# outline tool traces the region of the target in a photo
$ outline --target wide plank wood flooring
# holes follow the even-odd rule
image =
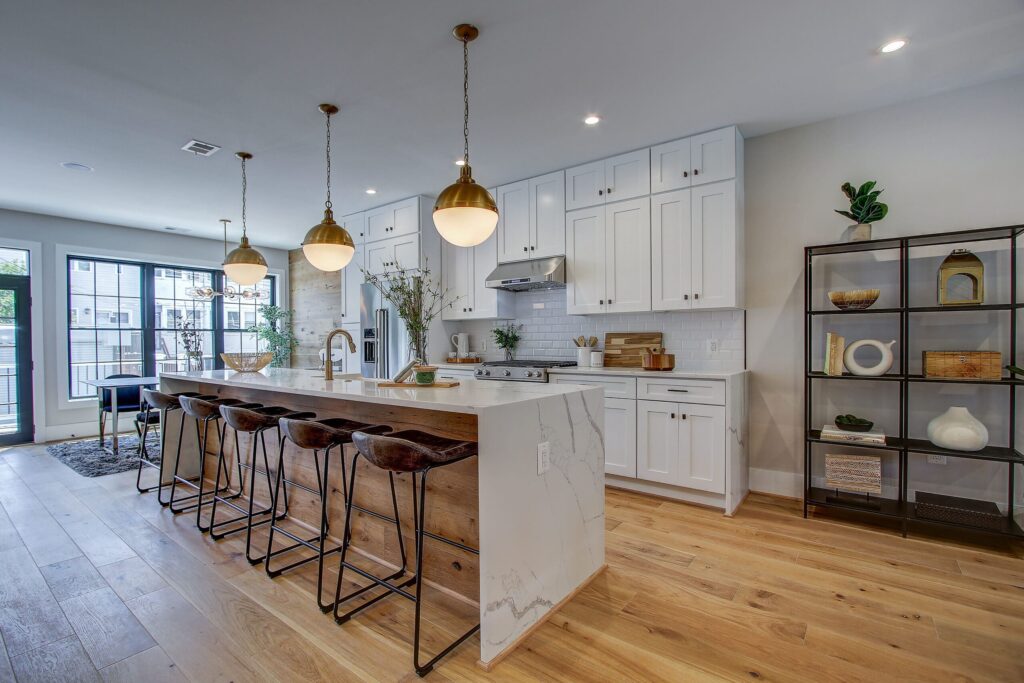
[[[980,535],[968,543],[936,537],[902,539],[896,531],[824,517],[803,520],[796,502],[752,494],[734,519],[706,509],[609,489],[606,508],[608,569],[488,675],[476,665],[479,643],[475,636],[426,678],[433,681],[692,681],[715,680],[843,681],[1024,681],[1024,546]],[[198,532],[190,515],[174,516],[134,488],[134,472],[92,479],[81,477],[48,456],[42,446],[0,450],[0,682],[69,681],[233,681],[414,681],[411,664],[412,606],[389,598],[340,628],[314,605],[315,565],[272,581],[245,560],[242,537],[215,542]],[[433,648],[470,622],[474,611],[435,594],[427,597],[425,643]]]

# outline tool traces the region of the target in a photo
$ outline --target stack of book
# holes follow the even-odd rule
[[[824,374],[832,376],[841,376],[843,373],[844,363],[843,359],[845,348],[845,337],[831,332],[826,333],[826,343],[824,367]]]
[[[838,428],[833,425],[825,424],[821,430],[821,439],[830,441],[854,443],[861,443],[885,445],[886,441],[885,433],[877,429],[864,432],[856,432],[843,430]]]

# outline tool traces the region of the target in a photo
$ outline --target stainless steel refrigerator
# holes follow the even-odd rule
[[[362,348],[361,374],[365,377],[390,378],[404,366],[411,357],[410,340],[406,327],[394,306],[384,298],[378,288],[372,284],[362,284],[360,291],[360,332]]]

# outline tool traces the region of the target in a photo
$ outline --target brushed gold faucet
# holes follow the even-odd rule
[[[345,330],[340,328],[336,328],[327,335],[325,343],[324,376],[326,381],[333,381],[332,342],[335,336],[339,334],[347,339],[350,352],[354,354],[357,350],[353,339],[350,333]]]

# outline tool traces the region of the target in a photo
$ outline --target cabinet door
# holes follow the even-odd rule
[[[605,201],[609,202],[629,199],[650,194],[650,149],[644,149],[613,157],[605,160]]]
[[[375,275],[379,275],[385,272],[385,270],[394,270],[394,249],[392,241],[387,240],[368,244],[366,247],[365,258],[367,271]]]
[[[529,189],[530,257],[547,257],[565,254],[565,192],[564,171],[559,171],[528,180]]]
[[[656,311],[690,309],[691,302],[691,190],[683,189],[652,196],[651,209],[652,309]]]
[[[392,226],[394,213],[391,205],[389,205],[365,212],[365,223],[366,241],[374,241],[384,239],[390,236],[390,231],[387,229]]]
[[[604,203],[605,183],[605,162],[602,160],[579,166],[565,171],[565,209],[568,211]]]
[[[470,305],[469,317],[482,319],[498,317],[498,305],[499,295],[505,295],[509,293],[485,287],[486,277],[497,267],[498,234],[494,233],[484,242],[472,248],[463,250],[470,252],[469,260],[467,264],[468,278],[468,288],[471,294],[469,299]]]
[[[716,493],[725,493],[725,407],[694,404],[679,404],[677,418],[679,426],[679,453],[677,477],[671,483],[690,488]]]
[[[647,401],[637,401],[637,478],[672,484],[677,483],[679,463],[679,424],[677,404],[667,402]]]
[[[636,442],[637,401],[626,399],[612,399],[606,398],[604,411],[605,437],[605,473],[635,478],[637,473]]]
[[[691,254],[692,308],[728,308],[737,306],[737,264],[735,180],[691,188]]]
[[[350,234],[356,244],[360,244],[365,241],[366,221],[366,212],[361,212],[356,214],[352,214],[342,217],[340,223]]]
[[[393,246],[393,268],[400,268],[403,270],[415,270],[420,268],[419,234],[414,234],[393,238],[389,240]]]
[[[606,242],[606,278],[607,312],[651,311],[651,291],[650,198],[644,197],[607,205],[605,230]]]
[[[690,152],[691,147],[689,137],[666,143],[651,148],[650,171],[651,194],[675,190],[689,187],[691,183]]]
[[[420,229],[419,220],[420,215],[419,210],[419,197],[413,197],[406,200],[401,201],[391,205],[392,221],[387,236],[393,237],[418,233]]]
[[[442,278],[451,306],[446,307],[442,312],[442,320],[463,320],[470,316],[469,311],[472,306],[472,269],[471,264],[473,248],[462,248],[442,240]]]
[[[729,127],[723,129],[697,135],[691,138],[691,151],[692,181],[693,185],[709,183],[735,178],[736,172],[735,127]]]
[[[567,314],[588,314],[605,312],[605,268],[606,264],[605,217],[605,207],[599,206],[567,213],[566,219]]]
[[[343,324],[358,323],[360,319],[360,287],[364,280],[364,275],[361,269],[365,267],[363,260],[364,249],[363,245],[357,245],[352,261],[342,270],[342,310],[341,315]]]
[[[499,235],[498,255],[501,262],[518,261],[530,258],[530,229],[529,190],[528,181],[521,181],[499,187],[495,199],[498,209],[499,219],[496,231]]]
[[[361,371],[361,351],[362,345],[360,341],[360,326],[358,322],[353,324],[346,322],[341,327],[350,333],[356,344],[356,350],[353,354],[350,350],[347,343],[340,343],[334,348],[343,349],[343,361],[342,372],[347,374],[352,373],[359,374]]]

